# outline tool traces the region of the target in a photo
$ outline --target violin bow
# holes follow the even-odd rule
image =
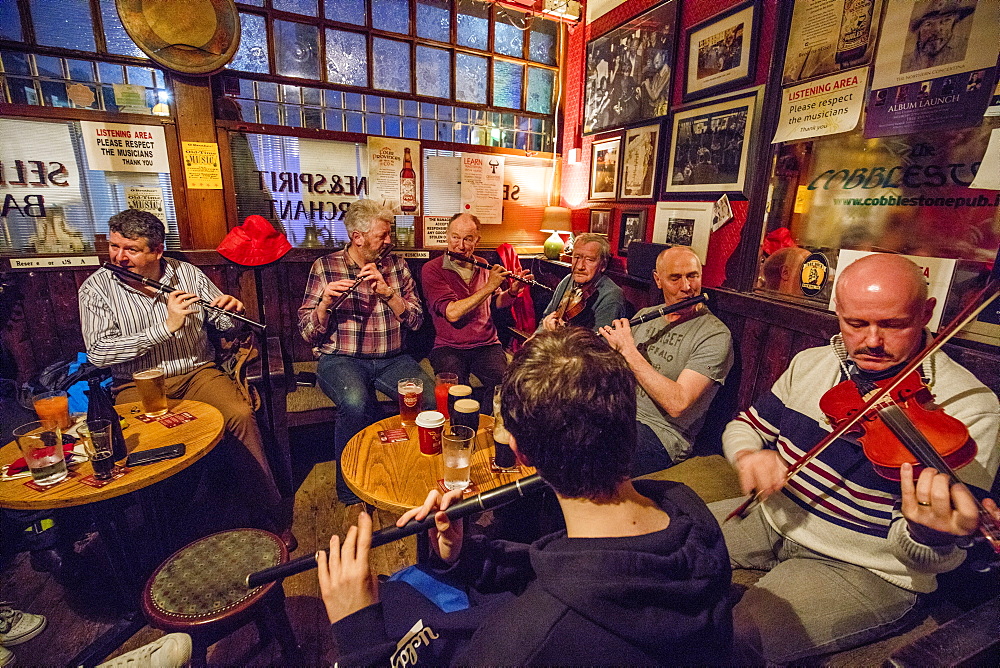
[[[869,397],[855,415],[847,419],[809,450],[792,463],[786,472],[782,487],[786,484],[827,447],[847,432],[886,396],[899,386],[906,377],[915,370],[931,355],[936,352],[956,334],[976,318],[1000,293],[1000,251],[998,251],[989,279],[984,287],[969,304],[885,385]],[[763,493],[758,489],[743,503],[726,517],[725,522],[735,517],[744,518],[763,501]]]

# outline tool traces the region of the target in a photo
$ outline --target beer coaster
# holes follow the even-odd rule
[[[92,474],[85,477],[80,480],[81,483],[95,488],[100,488],[129,473],[131,469],[123,466],[116,466],[112,469],[111,478],[108,480],[99,480]]]
[[[387,444],[405,441],[409,441],[409,436],[405,428],[394,428],[392,429],[382,430],[377,433],[382,444]]]
[[[497,465],[495,461],[495,457],[490,457],[490,468],[491,472],[496,473],[520,473],[521,471],[520,467],[516,463],[511,467],[504,468]]]
[[[463,490],[463,497],[467,497],[475,495],[479,493],[479,491],[475,482],[470,480],[470,485]],[[447,493],[449,490],[445,486],[443,478],[437,481],[439,489],[442,493]]]
[[[26,481],[23,485],[38,492],[43,493],[52,489],[64,482],[71,479],[79,477],[80,474],[75,472],[69,471],[67,477],[55,484],[44,486],[39,485],[32,480]]]
[[[158,417],[150,417],[144,414],[140,414],[135,416],[140,421],[146,423],[158,422],[168,428],[172,428],[196,419],[196,417],[188,412],[182,412],[180,413],[167,413]]]

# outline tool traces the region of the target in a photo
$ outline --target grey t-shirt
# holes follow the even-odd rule
[[[675,463],[683,460],[690,456],[694,440],[704,421],[706,411],[719,387],[724,381],[734,361],[731,334],[726,325],[705,308],[698,316],[678,324],[668,323],[661,317],[632,328],[633,337],[640,353],[659,373],[672,380],[676,380],[684,369],[690,369],[716,382],[682,415],[675,419],[654,402],[641,386],[637,388],[637,421],[648,426],[655,432]],[[641,310],[637,316],[649,312],[651,308]]]

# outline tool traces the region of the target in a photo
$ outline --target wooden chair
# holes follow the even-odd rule
[[[271,533],[255,529],[237,529],[217,533],[198,540],[177,551],[155,570],[145,585],[142,597],[142,610],[150,626],[169,632],[182,632],[191,635],[193,643],[192,665],[205,665],[207,648],[251,621],[256,624],[262,645],[276,637],[281,646],[283,662],[293,666],[301,663],[298,646],[285,611],[283,590],[280,583],[270,583],[254,589],[246,589],[245,578],[249,573],[288,561],[288,552],[279,537]]]

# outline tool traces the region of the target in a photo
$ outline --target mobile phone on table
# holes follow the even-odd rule
[[[185,455],[186,447],[184,443],[177,443],[171,445],[150,449],[129,454],[126,460],[126,466],[131,467],[145,465]]]

